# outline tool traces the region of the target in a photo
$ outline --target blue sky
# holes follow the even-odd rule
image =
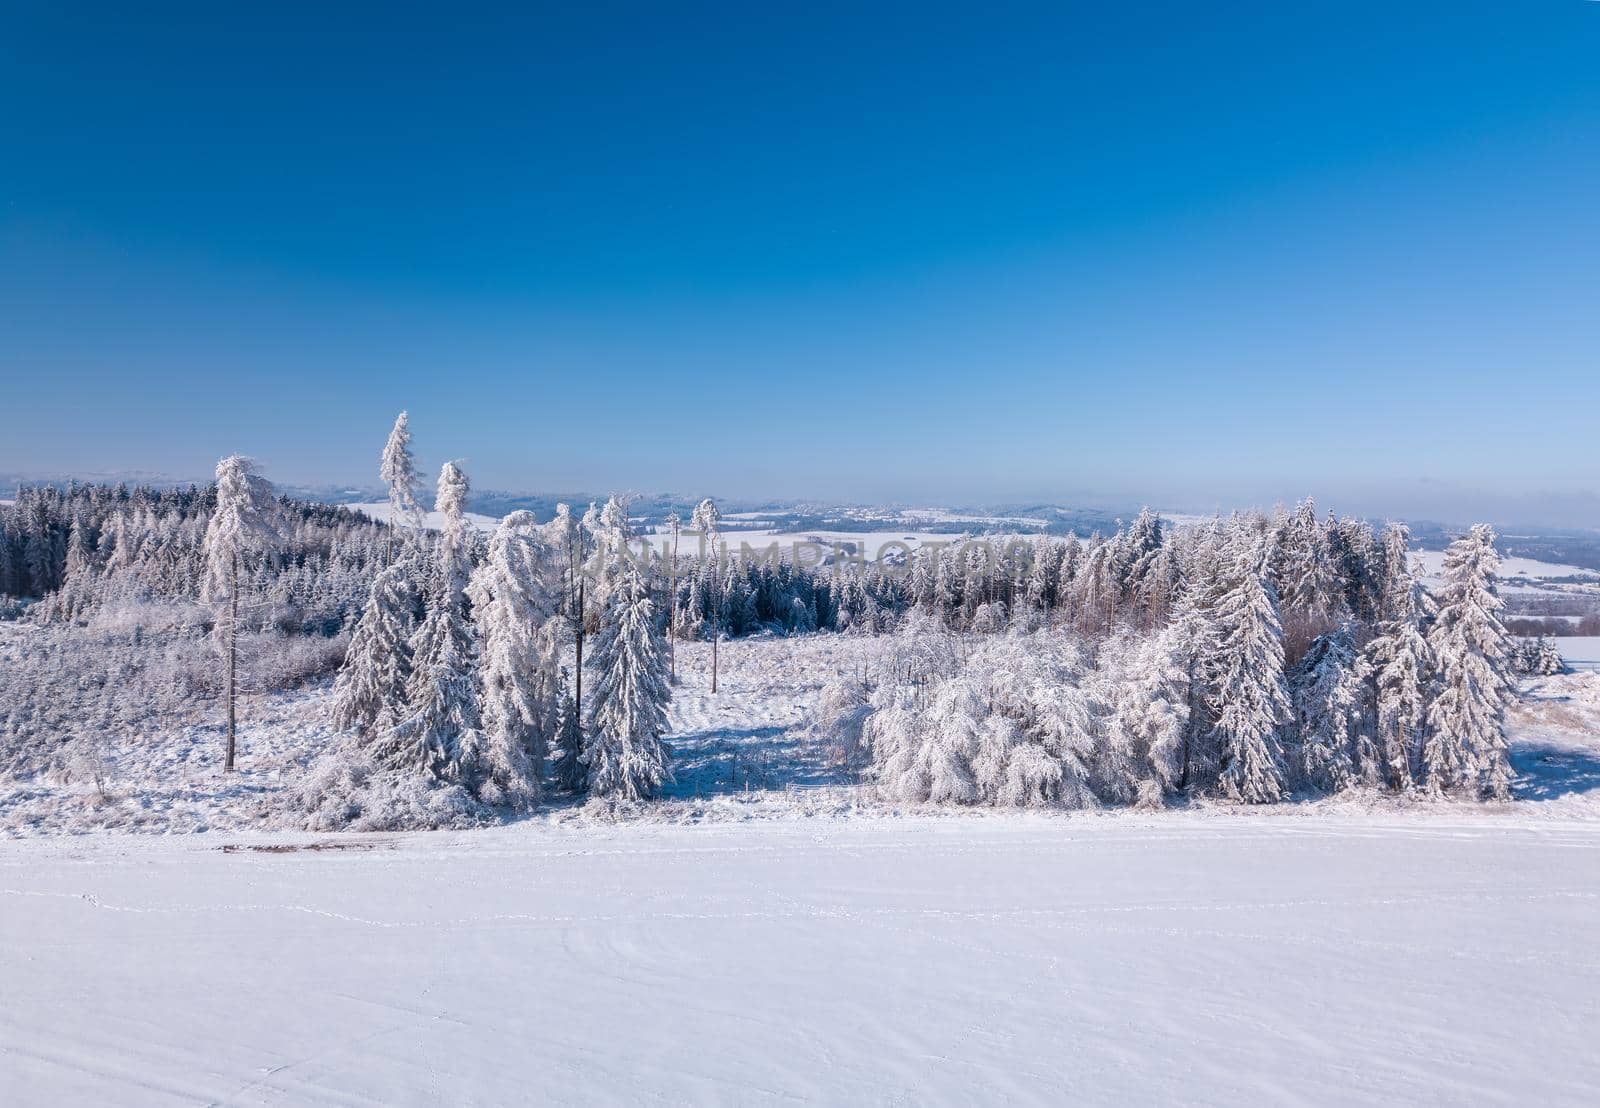
[[[1432,503],[1600,525],[1595,383],[1600,342],[1600,2],[1167,5],[576,5],[303,7],[7,5],[0,64],[0,378],[5,396],[0,471],[207,471],[220,453],[245,451],[283,481],[370,481],[393,412],[409,407],[424,461],[462,458],[479,486],[515,489],[635,489],[944,502],[1134,498],[1177,507],[1269,500],[1310,490],[1350,511],[1427,513]]]

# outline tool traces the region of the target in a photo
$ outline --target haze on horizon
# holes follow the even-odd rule
[[[424,461],[461,458],[480,489],[624,489],[932,504],[1140,502],[1196,511],[1316,497],[1343,512],[1600,527],[1600,456],[1594,449],[1600,194],[1600,5],[1573,1],[1513,12],[1498,4],[1258,6],[1223,25],[1203,9],[1116,12],[1089,5],[772,12],[736,8],[584,10],[462,9],[448,26],[393,8],[17,12],[0,47],[0,90],[19,110],[0,121],[0,375],[7,397],[0,472],[38,474],[140,470],[203,478],[222,453],[248,452],[281,482],[369,484],[395,411],[410,409]]]

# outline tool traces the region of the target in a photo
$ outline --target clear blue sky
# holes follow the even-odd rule
[[[461,457],[479,486],[960,501],[1124,496],[1172,505],[1270,499],[1310,489],[1354,511],[1477,498],[1600,524],[1600,2],[1468,3],[717,5],[296,6],[4,4],[0,74],[0,470],[207,472],[219,453],[247,451],[283,481],[369,481],[394,411],[409,407],[424,461]]]

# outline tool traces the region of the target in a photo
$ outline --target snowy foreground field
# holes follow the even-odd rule
[[[40,841],[10,844],[0,856],[0,1064],[7,1103],[770,1103],[1044,1103],[1593,1104],[1600,1095],[1600,953],[1600,823],[1441,813],[1385,818],[1324,812],[1315,818],[1181,813],[1064,819],[995,815],[852,823],[795,819],[736,825],[515,826],[471,833],[316,839],[308,836]]]
[[[710,696],[703,649],[684,649],[668,744],[678,778],[667,798],[622,819],[566,802],[512,825],[470,832],[321,836],[294,830],[282,797],[328,739],[325,687],[247,701],[240,774],[220,778],[216,724],[204,715],[117,748],[106,797],[83,784],[30,783],[0,796],[0,876],[0,1103],[19,1104],[769,1103],[1597,1104],[1600,1094],[1600,671],[1530,680],[1510,717],[1517,800],[1505,804],[1403,802],[1362,793],[1254,810],[1200,801],[1183,810],[1017,813],[895,807],[847,785],[807,733],[805,706],[828,676],[871,664],[871,639],[832,635],[725,643],[722,691]]]

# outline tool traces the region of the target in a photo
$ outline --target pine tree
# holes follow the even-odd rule
[[[557,708],[554,672],[558,661],[555,641],[546,632],[557,607],[545,580],[548,560],[534,516],[526,511],[516,511],[504,518],[491,540],[485,562],[475,571],[467,591],[480,634],[480,677],[483,744],[476,776],[480,798],[489,804],[529,808],[537,805],[545,750],[555,737]]]
[[[375,760],[389,769],[473,786],[482,746],[473,644],[458,590],[450,588],[448,569],[438,564],[427,592],[427,614],[409,642],[413,663],[407,687],[407,717],[376,737],[370,749]]]
[[[1377,731],[1390,786],[1401,793],[1413,788],[1428,709],[1428,690],[1433,668],[1432,652],[1425,634],[1427,598],[1407,564],[1409,553],[1409,530],[1402,524],[1391,524],[1384,536],[1384,590],[1377,633],[1366,648],[1376,684]]]
[[[552,769],[555,786],[559,791],[570,794],[581,794],[587,787],[587,769],[583,761],[584,735],[581,712],[569,684],[564,682],[556,738],[551,748]]]
[[[588,770],[588,784],[591,795],[628,800],[644,799],[655,795],[671,775],[662,738],[667,726],[666,709],[671,697],[665,650],[648,586],[638,563],[626,561],[617,585],[608,598],[594,652],[595,678],[591,718],[584,757]]]
[[[442,466],[437,495],[438,506],[446,518],[428,587],[426,616],[411,638],[412,671],[407,688],[407,717],[376,738],[372,746],[373,757],[386,768],[476,786],[484,748],[474,667],[475,647],[466,610],[465,586],[471,569],[470,542],[463,510],[468,486],[466,477],[453,462]]]
[[[718,682],[718,646],[722,629],[718,616],[721,605],[717,587],[720,583],[714,569],[721,561],[720,533],[721,513],[712,498],[705,498],[696,507],[692,515],[691,526],[702,535],[703,548],[709,550],[710,563],[714,570],[709,577],[710,589],[706,598],[711,607],[710,632],[712,645],[711,692],[716,694]]]
[[[1061,553],[1061,546],[1046,535],[1039,535],[1032,542],[1030,563],[1025,586],[1025,597],[1027,605],[1041,612],[1047,612],[1056,605]]]
[[[1342,628],[1316,638],[1290,677],[1298,736],[1298,771],[1309,786],[1328,791],[1343,791],[1360,782],[1376,783],[1383,769],[1376,745],[1371,740],[1366,717],[1366,687],[1372,671],[1369,663],[1356,651],[1350,630]]]
[[[1217,675],[1212,707],[1220,750],[1219,786],[1226,797],[1254,804],[1281,800],[1285,786],[1281,747],[1282,735],[1291,711],[1284,676],[1283,636],[1274,589],[1264,575],[1263,553],[1250,536],[1241,536],[1246,545],[1234,565],[1232,586],[1217,607]]]
[[[406,691],[411,671],[410,638],[415,631],[415,611],[418,599],[415,577],[418,568],[413,560],[404,560],[382,570],[375,579],[335,683],[333,719],[336,729],[356,728],[367,733],[391,729],[406,713]]]
[[[402,411],[397,417],[385,446],[380,463],[380,476],[388,488],[391,508],[391,525],[397,527],[403,524],[421,530],[424,514],[418,495],[420,481],[410,447],[411,439],[408,412]]]
[[[216,470],[216,501],[204,538],[205,571],[201,597],[215,606],[215,632],[225,658],[226,734],[224,773],[234,769],[236,747],[238,634],[240,626],[241,563],[247,555],[268,549],[276,540],[278,518],[271,485],[257,473],[254,463],[238,454],[220,460]]]
[[[0,504],[0,596],[13,595],[21,591],[16,583],[15,560],[13,553],[10,532],[10,512],[6,506]]]
[[[1503,609],[1496,582],[1499,562],[1493,529],[1481,523],[1447,549],[1443,565],[1444,586],[1438,592],[1438,613],[1427,638],[1437,664],[1437,686],[1429,711],[1422,760],[1428,789],[1435,794],[1462,789],[1501,799],[1509,797],[1512,778],[1504,721],[1513,686],[1507,672],[1509,637],[1498,613]]]
[[[1314,638],[1337,624],[1344,614],[1343,588],[1332,561],[1327,531],[1317,516],[1314,502],[1309,498],[1297,506],[1296,512],[1278,527],[1272,564],[1280,594],[1289,657],[1297,658]]]

